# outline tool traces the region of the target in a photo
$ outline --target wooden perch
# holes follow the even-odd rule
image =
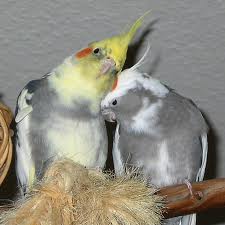
[[[177,185],[163,188],[157,193],[164,197],[166,201],[166,206],[163,214],[165,218],[170,218],[182,215],[185,215],[199,212],[213,208],[221,208],[225,207],[225,178],[221,179],[215,179],[209,180],[202,182],[193,183],[192,186],[193,195],[191,195],[190,191],[185,184],[181,185]]]

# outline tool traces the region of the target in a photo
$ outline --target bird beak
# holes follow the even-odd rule
[[[102,109],[101,112],[103,116],[103,117],[106,121],[114,123],[115,121],[116,123],[116,114],[112,111],[108,109]]]
[[[115,61],[111,58],[107,57],[109,58],[103,59],[101,67],[101,74],[105,74],[109,72],[111,69],[111,71],[115,71],[116,67],[116,65]]]

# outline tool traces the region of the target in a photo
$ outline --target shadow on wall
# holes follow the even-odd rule
[[[207,123],[209,128],[208,137],[208,150],[207,163],[205,175],[205,180],[210,179],[216,178],[217,174],[217,170],[218,152],[218,146],[220,139],[219,141],[219,136],[216,130],[213,126],[209,116],[204,112],[201,110],[202,113],[204,118],[205,118],[206,122]]]
[[[127,58],[123,69],[127,69],[131,67],[138,61],[137,57],[138,53],[141,48],[141,47],[145,41],[146,37],[150,35],[154,30],[155,30],[154,25],[160,20],[156,19],[152,21],[145,27],[148,27],[148,29],[147,29],[138,37],[134,43],[129,46],[127,54]],[[148,55],[147,57],[149,57]]]
[[[215,178],[217,174],[217,170],[218,152],[218,145],[220,141],[218,134],[212,124],[208,115],[204,112],[202,112],[205,119],[209,127],[208,140],[208,148],[209,146],[208,153],[207,164],[205,176],[205,180]],[[200,225],[206,225],[221,224],[225,224],[225,212],[224,214],[225,209],[223,208],[221,209],[212,209],[202,213],[199,213],[197,219],[197,224]]]
[[[4,99],[3,101],[4,95],[3,93],[0,93],[0,102],[4,104]]]

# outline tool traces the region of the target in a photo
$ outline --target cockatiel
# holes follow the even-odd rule
[[[116,174],[118,175],[124,172],[127,167],[136,167],[142,173],[149,183],[160,187],[187,182],[191,192],[190,182],[199,181],[203,180],[206,165],[207,155],[207,125],[199,109],[188,99],[178,94],[157,80],[147,74],[139,72],[138,68],[142,63],[143,57],[141,61],[131,68],[123,71],[118,77],[118,81],[117,85],[113,91],[107,94],[101,104],[101,109],[105,119],[112,122],[117,120],[117,126],[114,139],[113,154],[113,160]],[[196,215],[187,216],[174,218],[166,221],[165,224],[175,224],[192,225],[196,223]]]
[[[100,112],[100,103],[102,99],[112,88],[117,78],[117,73],[120,72],[125,62],[128,46],[136,32],[142,23],[144,17],[140,17],[133,25],[129,31],[113,37],[89,44],[88,47],[81,50],[64,60],[64,62],[40,79],[29,82],[21,92],[18,98],[16,116],[15,120],[17,124],[16,137],[16,171],[19,183],[24,191],[37,179],[41,177],[45,168],[53,158],[60,157],[68,157],[81,164],[88,167],[103,168],[105,164],[107,156],[107,138],[104,121]]]

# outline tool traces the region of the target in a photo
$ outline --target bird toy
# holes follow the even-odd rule
[[[2,184],[6,176],[10,166],[12,158],[12,146],[11,135],[12,133],[9,127],[13,117],[13,115],[10,109],[1,103],[0,104],[0,185]]]

